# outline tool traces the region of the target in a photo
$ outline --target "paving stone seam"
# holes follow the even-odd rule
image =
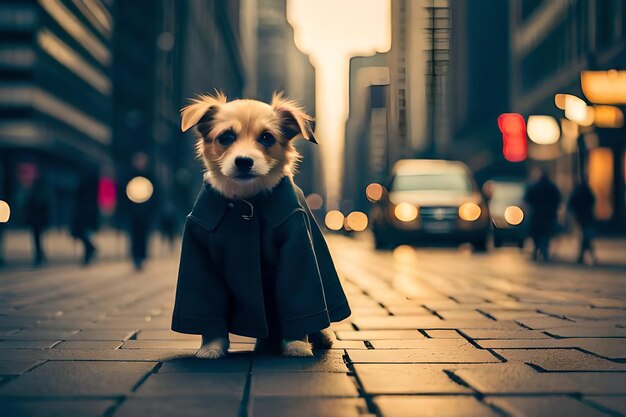
[[[164,362],[157,362],[154,366],[151,371],[148,372],[134,384],[130,391],[131,392],[136,392],[143,383],[152,375],[158,373],[158,371],[161,367],[163,363]]]
[[[417,329],[418,332],[422,334],[425,338],[430,339],[433,337],[429,335],[426,331],[427,330],[421,329]]]
[[[494,321],[498,321],[495,317],[488,313],[478,308],[474,310],[486,317],[490,320]]]
[[[622,417],[625,415],[621,413],[605,406],[590,399],[583,396],[582,398],[578,398],[578,401],[590,407],[599,411],[615,417]]]
[[[545,369],[539,365],[529,362],[524,362],[524,364],[532,368],[539,373],[548,374],[569,374],[602,373],[613,374],[618,373],[625,373],[626,370],[612,370],[608,369],[598,370],[554,370]]]
[[[101,417],[112,417],[120,408],[127,398],[125,395],[124,397],[120,397],[120,398],[115,400],[115,403],[108,408]]]
[[[254,373],[253,369],[254,365],[255,356],[253,355],[249,363],[248,371],[247,373],[239,409],[238,410],[237,417],[248,417],[249,413],[251,397],[252,379]]]
[[[363,398],[365,402],[367,407],[367,411],[372,414],[378,416],[382,416],[373,402],[373,396],[368,394],[365,390],[363,384],[358,375],[354,367],[354,364],[350,361],[349,356],[346,350],[344,350],[343,360],[347,367],[352,378],[354,378],[359,396],[358,398]]]
[[[517,325],[527,330],[536,330],[532,328],[524,324],[524,323],[517,320],[513,320]]]

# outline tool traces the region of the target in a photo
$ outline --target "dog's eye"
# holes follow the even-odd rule
[[[232,144],[236,139],[236,135],[232,131],[228,131],[218,136],[217,140],[221,146],[228,146]]]
[[[264,132],[259,138],[258,140],[262,145],[266,147],[270,147],[274,144],[276,140],[270,133],[266,132]]]

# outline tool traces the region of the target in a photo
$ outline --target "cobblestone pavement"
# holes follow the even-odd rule
[[[334,236],[330,243],[353,308],[353,317],[332,327],[338,340],[332,350],[316,352],[316,358],[302,359],[253,355],[253,339],[232,336],[232,354],[222,361],[196,360],[192,357],[199,338],[169,332],[177,263],[175,256],[152,261],[144,272],[136,275],[128,264],[114,262],[97,264],[87,269],[61,266],[35,271],[0,272],[0,416],[176,416],[331,417],[382,416],[583,416],[626,415],[626,270],[613,268],[575,268],[569,265],[535,265],[512,248],[475,256],[464,250],[399,248],[392,252],[373,252],[367,243]]]

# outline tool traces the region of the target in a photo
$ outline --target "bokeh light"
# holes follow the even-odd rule
[[[460,206],[458,210],[459,216],[462,220],[469,221],[475,221],[480,217],[481,213],[481,208],[477,204],[473,203],[465,203]]]
[[[310,193],[306,198],[307,203],[310,209],[314,210],[318,210],[322,208],[324,202],[323,198],[320,194],[314,193]]]
[[[626,104],[626,71],[613,69],[606,71],[581,71],[581,87],[584,94],[587,99],[594,103],[609,104]]]
[[[624,126],[624,115],[621,109],[617,107],[613,106],[595,106],[594,118],[594,122],[597,127],[604,128],[620,128]]]
[[[153,185],[150,180],[146,178],[141,176],[137,176],[130,180],[126,188],[127,197],[133,202],[138,204],[143,203],[149,200],[153,193],[154,189]]]
[[[335,210],[331,210],[326,214],[325,219],[325,224],[328,229],[336,231],[342,229],[344,225],[344,215],[339,211]]]
[[[564,109],[566,118],[577,123],[582,126],[590,126],[593,122],[593,108],[588,106],[587,105],[584,100],[572,95],[566,95],[565,100],[565,104]]]
[[[519,224],[523,221],[524,217],[524,212],[520,207],[516,206],[508,206],[504,212],[504,216],[507,223],[514,226]]]
[[[358,211],[354,211],[349,214],[346,219],[347,225],[350,229],[357,232],[362,231],[366,229],[368,225],[368,218],[366,214]]]
[[[397,205],[394,210],[394,214],[397,219],[403,222],[409,222],[414,220],[418,217],[419,209],[414,205],[406,202],[402,202]]]
[[[366,196],[369,201],[374,203],[380,201],[383,195],[383,193],[384,189],[383,189],[382,185],[381,185],[377,183],[370,183],[366,188]]]
[[[2,200],[0,200],[0,223],[5,223],[9,221],[10,217],[10,207],[8,203]]]
[[[560,129],[558,123],[554,117],[547,115],[532,115],[528,117],[527,128],[528,137],[534,142],[538,144],[545,145],[556,143],[560,137]]]

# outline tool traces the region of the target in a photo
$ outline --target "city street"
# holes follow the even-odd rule
[[[317,352],[315,358],[285,358],[252,354],[253,340],[232,335],[231,354],[225,360],[196,360],[193,355],[200,338],[169,331],[179,256],[161,251],[159,259],[151,258],[143,272],[135,273],[130,263],[112,257],[85,269],[64,263],[39,270],[19,269],[0,271],[0,412],[4,416],[156,416],[352,417],[361,416],[399,417],[418,416],[626,416],[626,268],[620,265],[581,267],[565,262],[538,265],[529,261],[526,253],[510,248],[473,255],[469,249],[399,247],[393,251],[373,252],[370,240],[330,236],[329,242],[353,310],[352,317],[331,327],[337,339],[332,350]]]

